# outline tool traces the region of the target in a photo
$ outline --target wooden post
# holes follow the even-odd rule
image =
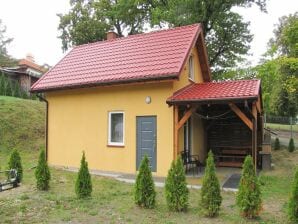
[[[174,154],[173,158],[176,159],[178,155],[179,139],[179,130],[186,122],[191,116],[192,114],[196,109],[196,107],[192,107],[187,111],[186,112],[180,120],[179,119],[179,109],[178,105],[174,105]]]
[[[252,139],[252,147],[253,155],[255,170],[257,170],[257,156],[258,152],[257,143],[257,109],[255,101],[252,105],[253,122]]]
[[[178,126],[179,116],[179,109],[177,105],[174,105],[174,146],[173,155],[173,159],[176,160],[178,152],[179,142],[179,130]]]

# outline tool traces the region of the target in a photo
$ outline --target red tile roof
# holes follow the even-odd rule
[[[170,105],[176,102],[190,102],[207,101],[226,100],[241,99],[258,98],[259,93],[260,89],[260,80],[238,80],[236,81],[225,81],[219,82],[199,83],[191,84],[182,89],[179,90],[172,95],[174,96],[169,97],[167,101]]]
[[[132,35],[127,37],[87,44],[75,47],[55,66],[48,72],[37,82],[32,86],[31,91],[43,91],[66,88],[73,88],[96,85],[142,81],[161,79],[173,79],[178,77],[190,51],[194,45],[201,30],[200,23],[192,25],[154,32],[143,34]]]
[[[27,67],[33,68],[34,69],[43,73],[45,72],[45,69],[38,65],[33,62],[30,61],[26,59],[21,59],[18,63],[20,66],[25,65]]]

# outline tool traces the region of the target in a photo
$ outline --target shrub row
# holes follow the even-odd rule
[[[9,96],[10,96],[27,99],[30,98],[28,94],[24,91],[22,89],[18,82],[15,81],[8,78],[2,73],[0,71],[0,95]]]
[[[295,149],[294,139],[292,138],[291,137],[288,145],[288,148],[287,148],[289,152],[293,152]],[[273,148],[274,150],[278,150],[282,147],[280,147],[280,142],[278,137],[276,137],[274,142],[274,146]]]
[[[251,156],[247,156],[244,162],[238,192],[236,198],[236,203],[242,216],[248,218],[253,218],[258,217],[262,208],[262,203],[260,185],[254,168],[253,161]],[[188,197],[189,193],[187,186],[185,175],[185,172],[181,158],[179,158],[175,161],[173,161],[165,182],[165,193],[167,205],[170,211],[174,211],[178,212],[187,210],[188,206]],[[211,150],[208,155],[204,176],[203,177],[201,193],[200,204],[206,216],[211,217],[217,216],[219,213],[222,200],[218,178],[216,176],[214,160]],[[154,183],[149,165],[149,159],[145,155],[141,163],[135,186],[135,202],[138,206],[146,208],[154,208],[156,200],[155,201],[156,193],[154,187]],[[292,194],[290,200],[288,211],[289,219],[296,223],[298,219],[298,170],[297,170],[294,181]]]
[[[240,210],[241,215],[248,218],[254,218],[258,216],[262,208],[261,192],[259,182],[254,168],[253,161],[251,156],[247,156],[244,162],[238,192],[236,198],[236,203]],[[187,211],[188,205],[188,200],[189,192],[187,186],[184,167],[180,157],[175,161],[173,161],[165,182],[165,192],[167,205],[169,210],[178,212],[183,211]],[[202,182],[201,197],[201,206],[207,216],[212,217],[218,215],[222,201],[219,182],[216,176],[214,161],[212,152],[209,151],[205,171]],[[144,208],[155,208],[156,199],[156,194],[155,187],[151,171],[148,157],[146,155],[141,162],[134,189],[134,200],[137,205]],[[77,177],[75,185],[75,191],[78,198],[84,198],[91,197],[92,189],[92,184],[87,162],[83,151],[80,168]],[[39,157],[38,164],[35,171],[37,189],[42,190],[49,190],[49,182],[51,177],[44,150],[41,150]],[[288,218],[296,224],[298,221],[298,168],[294,177],[293,188],[290,199],[288,209]],[[17,181],[22,182],[23,172],[20,154],[16,149],[12,151],[8,164],[8,168],[17,170],[19,175]]]

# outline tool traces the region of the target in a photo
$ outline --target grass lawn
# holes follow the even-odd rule
[[[200,190],[190,190],[190,210],[186,213],[179,213],[169,212],[167,209],[164,196],[163,188],[157,188],[157,207],[151,210],[141,209],[136,206],[133,201],[133,185],[120,182],[110,178],[96,176],[92,176],[93,188],[92,199],[84,200],[75,199],[74,186],[76,173],[69,172],[57,169],[51,168],[52,175],[51,188],[48,192],[41,192],[36,190],[34,175],[34,169],[30,169],[36,164],[37,158],[37,151],[32,152],[24,151],[21,152],[24,168],[24,183],[18,188],[0,193],[0,217],[1,223],[67,223],[71,221],[73,223],[285,223],[286,218],[285,213],[290,189],[289,187],[293,173],[292,172],[294,164],[298,161],[298,151],[290,155],[285,149],[274,153],[275,170],[268,172],[262,172],[260,176],[263,194],[263,210],[259,220],[248,221],[240,217],[237,209],[235,205],[235,193],[229,192],[223,192],[223,204],[219,217],[212,219],[204,217],[200,210],[199,200]],[[1,151],[1,155],[0,164],[5,164],[9,153],[6,151]]]
[[[291,129],[291,125],[282,124],[270,123],[266,123],[266,127],[271,129],[274,130],[290,131]],[[298,132],[298,124],[294,124],[296,125],[292,125],[292,130],[296,132]]]
[[[34,171],[33,167],[37,164],[38,150],[43,144],[44,133],[42,124],[44,120],[44,104],[37,101],[18,100],[11,98],[0,97],[0,125],[2,131],[0,135],[0,170],[5,169],[11,149],[16,148],[20,150],[23,163],[24,173],[23,182],[20,187],[8,191],[0,192],[0,223],[102,223],[160,223],[164,224],[177,223],[201,223],[206,224],[211,223],[286,223],[286,210],[294,168],[298,160],[298,150],[290,154],[285,150],[273,151],[274,170],[267,172],[261,172],[260,177],[263,195],[263,210],[259,219],[251,221],[241,218],[235,203],[235,193],[222,191],[223,201],[219,217],[210,219],[205,217],[200,210],[199,200],[200,196],[200,190],[190,190],[189,210],[185,213],[169,212],[166,206],[164,188],[157,188],[157,203],[156,208],[150,210],[138,208],[133,202],[133,185],[125,183],[109,178],[96,176],[92,176],[93,189],[92,198],[87,200],[80,200],[75,197],[74,188],[76,173],[51,168],[52,177],[49,192],[43,192],[37,191],[35,184]]]

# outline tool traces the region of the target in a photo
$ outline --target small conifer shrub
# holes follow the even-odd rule
[[[201,193],[201,202],[202,206],[206,213],[208,217],[213,217],[217,215],[220,209],[221,201],[222,203],[222,198],[220,192],[220,186],[219,181],[216,175],[215,168],[214,159],[213,155],[211,151],[209,151],[206,166],[205,173],[203,177]]]
[[[241,176],[238,193],[237,194],[236,203],[240,210],[241,215],[244,217],[252,219],[258,216],[262,208],[261,192],[258,178],[257,178],[253,163],[252,157],[250,155],[245,158],[245,160],[243,166],[242,174]]]
[[[291,222],[292,221],[294,223],[298,223],[298,169],[296,169],[296,172],[294,177],[292,193],[290,198],[288,210],[288,216]]]
[[[153,180],[151,171],[149,165],[149,160],[147,156],[148,155],[145,155],[141,162],[139,169],[139,172],[137,176],[136,181],[134,188],[134,199],[136,204],[141,207],[148,208],[154,208],[155,206],[155,201],[156,195],[154,182]]]
[[[188,207],[188,200],[189,192],[187,186],[185,174],[185,171],[181,157],[177,157],[179,158],[177,160],[172,162],[171,167],[168,173],[165,183],[165,190],[167,206],[168,206],[169,210],[178,212],[181,211],[186,211]]]
[[[11,154],[10,157],[8,164],[8,168],[9,170],[12,169],[16,169],[17,171],[17,181],[19,184],[22,180],[23,176],[23,171],[21,159],[20,155],[18,151],[19,150],[14,149]]]
[[[274,150],[279,150],[280,148],[280,142],[278,137],[276,137],[274,144]]]
[[[293,152],[295,150],[295,146],[293,138],[291,138],[289,142],[288,149],[289,152]]]
[[[85,154],[84,151],[81,159],[81,163],[80,167],[76,181],[75,188],[75,192],[78,198],[86,198],[91,196],[92,190],[92,185],[91,178],[88,167],[88,164],[85,157]]]
[[[51,177],[49,168],[46,160],[45,151],[41,149],[39,157],[38,164],[35,171],[36,183],[37,189],[45,191],[49,189],[49,184]]]

